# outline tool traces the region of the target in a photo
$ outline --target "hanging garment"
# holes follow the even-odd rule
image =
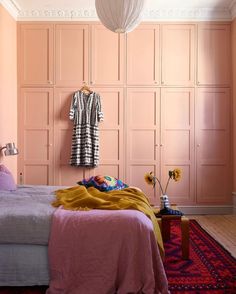
[[[69,117],[74,123],[73,131],[70,164],[73,166],[81,166],[94,167],[98,165],[99,161],[99,134],[98,123],[103,120],[103,114],[101,110],[101,103],[100,94],[93,92],[87,94],[82,91],[78,91],[73,94],[70,110]]]

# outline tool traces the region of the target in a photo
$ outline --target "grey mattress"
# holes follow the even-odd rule
[[[0,244],[0,286],[22,286],[45,285],[49,285],[49,277],[48,254],[48,247],[43,245],[39,245],[9,244]]]
[[[0,191],[0,286],[20,286],[43,285],[48,285],[49,281],[48,262],[48,249],[47,245],[49,239],[52,216],[55,209],[50,205],[54,198],[54,191],[65,187],[51,186],[36,186],[28,185],[26,186],[18,186],[16,191]]]
[[[48,245],[52,216],[55,209],[51,206],[51,202],[55,199],[54,191],[62,187],[54,186],[18,186],[16,191],[0,191],[0,244],[7,244],[11,243],[16,244],[27,244]]]

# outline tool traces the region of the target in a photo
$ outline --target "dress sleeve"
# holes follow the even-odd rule
[[[97,96],[97,114],[98,120],[99,122],[104,120],[104,115],[102,111],[101,103],[101,99],[99,93]]]
[[[77,103],[76,94],[75,92],[72,97],[70,108],[69,114],[69,118],[70,120],[74,120],[75,118],[75,111],[77,107]]]

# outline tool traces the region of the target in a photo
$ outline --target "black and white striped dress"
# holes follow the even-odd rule
[[[93,167],[98,165],[99,161],[99,134],[98,123],[103,120],[103,114],[101,110],[101,102],[100,95],[94,92],[87,94],[81,91],[78,91],[73,94],[70,110],[69,117],[74,123],[73,131],[70,164],[73,166],[82,166]]]

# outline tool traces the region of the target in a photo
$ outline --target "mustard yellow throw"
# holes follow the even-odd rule
[[[83,186],[76,186],[70,188],[56,191],[56,200],[51,204],[55,207],[58,207],[62,205],[64,209],[73,210],[82,210],[99,209],[110,210],[131,209],[138,210],[142,212],[151,219],[153,226],[155,235],[160,251],[161,256],[164,257],[164,250],[162,238],[159,226],[151,206],[148,199],[143,192],[139,191],[134,188],[126,188],[122,190],[115,190],[107,192],[102,192],[95,188],[94,187],[86,188]]]

